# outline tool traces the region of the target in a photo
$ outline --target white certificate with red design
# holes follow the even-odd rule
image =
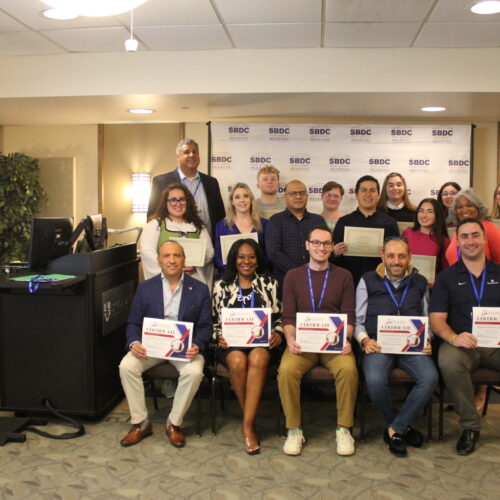
[[[221,314],[222,334],[230,347],[268,347],[269,343],[271,324],[271,316],[272,312],[271,308],[222,308]]]
[[[377,334],[377,341],[382,348],[381,352],[389,354],[423,354],[423,350],[427,344],[428,336],[428,316],[388,316],[378,315]]]
[[[477,347],[500,348],[500,307],[473,307],[473,321],[472,334],[477,337]]]
[[[296,318],[296,341],[300,344],[302,352],[340,354],[345,344],[347,331],[347,314],[309,313],[297,313]]]
[[[193,328],[193,323],[152,318],[145,317],[143,322],[142,337],[142,344],[146,349],[148,357],[152,357],[166,359],[174,359],[178,361],[189,361],[186,355],[186,351],[191,347]]]

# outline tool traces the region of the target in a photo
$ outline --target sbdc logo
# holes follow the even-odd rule
[[[459,172],[468,171],[470,166],[470,160],[466,157],[453,157],[448,160],[448,165],[450,173],[451,172]]]
[[[309,201],[319,201],[321,198],[323,184],[314,184],[310,186],[309,185],[308,191],[309,197]]]
[[[309,134],[313,136],[315,135],[318,136],[318,135],[321,136],[330,135],[331,133],[331,129],[329,128],[310,128],[309,130]]]
[[[391,160],[388,156],[384,155],[378,155],[376,156],[370,157],[368,160],[368,164],[370,168],[371,171],[380,171],[387,170],[388,168],[391,164]]]
[[[391,136],[412,136],[412,129],[404,129],[398,128],[394,128],[392,129],[391,130]]]
[[[350,131],[350,135],[353,136],[371,136],[371,132],[372,132],[370,128],[351,128]]]
[[[230,153],[224,152],[217,152],[219,153],[214,153],[211,157],[211,159],[212,167],[218,169],[228,169],[231,167],[232,159]]]
[[[251,169],[260,169],[263,165],[270,164],[272,163],[272,159],[270,154],[268,153],[254,153],[256,154],[252,154],[249,158],[250,166]]]
[[[289,127],[269,127],[268,132],[270,135],[277,134],[290,134],[290,131]]]
[[[290,130],[289,126],[279,125],[274,125],[269,127],[268,128],[268,136],[271,141],[288,141],[290,134]]]
[[[309,129],[309,135],[310,141],[317,142],[326,142],[330,141],[331,131],[330,127],[318,125],[319,126],[314,126]]]
[[[330,157],[328,163],[329,163],[330,171],[337,171],[348,170],[351,163],[351,159],[349,155],[341,154],[339,155],[335,155]]]
[[[230,126],[229,128],[228,126],[228,133],[231,134],[249,134],[250,131],[249,127],[234,126]]]
[[[311,159],[309,155],[301,154],[296,154],[289,157],[289,164],[292,170],[308,170],[311,163]]]
[[[372,129],[369,127],[352,127],[349,131],[349,135],[351,139],[351,142],[370,142],[372,134]]]
[[[437,137],[449,137],[453,136],[453,129],[433,129],[432,132],[432,136]]]
[[[428,167],[430,167],[431,163],[429,158],[425,156],[416,156],[418,157],[409,158],[408,163],[409,167],[413,170],[428,170],[427,166]]]

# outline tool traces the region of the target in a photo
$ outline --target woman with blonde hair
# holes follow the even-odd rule
[[[226,217],[217,223],[215,233],[215,264],[218,269],[222,271],[226,268],[223,262],[221,243],[221,236],[240,234],[257,233],[258,242],[265,257],[265,246],[264,235],[267,224],[267,219],[261,218],[258,210],[256,207],[256,200],[251,190],[247,184],[240,182],[235,184],[229,196],[228,203],[226,209]]]
[[[387,175],[383,184],[377,208],[388,215],[392,217],[399,222],[414,222],[416,208],[409,199],[408,195],[406,182],[403,176],[395,171]]]

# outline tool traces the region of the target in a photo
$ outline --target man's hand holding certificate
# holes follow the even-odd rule
[[[152,357],[166,359],[174,359],[180,361],[189,361],[187,355],[187,351],[191,346],[193,327],[193,323],[158,319],[145,317],[143,322],[142,337],[142,345],[146,350],[147,356]]]
[[[270,308],[222,308],[221,314],[222,328],[222,334],[226,341],[229,347],[253,347],[257,346],[264,347],[268,347],[269,343],[271,323],[271,316],[272,312]]]
[[[391,354],[423,354],[428,341],[428,318],[425,316],[388,316],[378,315],[377,336],[377,342],[381,347],[381,352]]]
[[[477,347],[500,348],[500,307],[473,307],[473,326],[472,333],[477,337]]]
[[[301,347],[301,352],[341,354],[346,341],[347,314],[305,313],[297,313],[296,318],[296,341]]]

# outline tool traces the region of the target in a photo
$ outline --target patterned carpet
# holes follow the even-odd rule
[[[458,431],[455,413],[446,412],[445,438],[443,442],[432,441],[421,449],[411,449],[409,458],[399,459],[391,456],[381,438],[383,428],[382,421],[373,410],[369,410],[366,441],[358,444],[354,457],[341,458],[335,452],[333,404],[329,402],[306,402],[303,406],[305,436],[307,441],[301,457],[288,457],[282,453],[284,438],[276,436],[272,401],[263,402],[258,422],[261,433],[262,453],[256,457],[244,454],[239,428],[239,411],[234,401],[228,401],[225,413],[219,412],[217,436],[210,432],[208,418],[208,401],[202,401],[206,417],[202,438],[196,437],[194,411],[188,413],[184,428],[188,442],[184,449],[175,449],[167,443],[163,427],[170,400],[160,399],[160,412],[150,411],[155,433],[136,446],[122,449],[118,441],[129,429],[127,405],[123,402],[101,422],[86,423],[86,435],[70,441],[49,440],[29,432],[25,444],[10,443],[0,449],[0,498],[5,499],[107,499],[198,499],[202,500],[259,499],[369,499],[384,500],[408,498],[443,499],[500,499],[500,404],[490,405],[477,451],[470,457],[460,457],[453,453]],[[60,433],[67,428],[51,423],[47,430]],[[416,425],[424,430],[426,422],[422,418]]]

